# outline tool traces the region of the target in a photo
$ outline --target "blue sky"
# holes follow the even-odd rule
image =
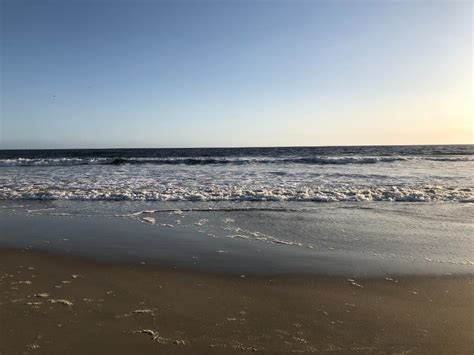
[[[1,91],[2,102],[0,148],[137,147],[256,146],[457,143],[472,143],[473,91],[472,1],[440,1],[264,1],[83,1],[79,0],[43,1],[2,0]]]

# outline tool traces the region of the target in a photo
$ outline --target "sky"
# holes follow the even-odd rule
[[[471,1],[229,1],[17,0],[1,0],[0,149],[143,147],[200,147],[435,144],[473,143],[474,94],[473,89],[473,5]]]

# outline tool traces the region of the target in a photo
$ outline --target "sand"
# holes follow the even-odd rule
[[[144,263],[100,263],[69,256],[54,255],[28,250],[0,249],[0,354],[108,354],[188,353],[217,354],[252,352],[282,353],[289,352],[301,353],[412,354],[472,354],[474,350],[473,328],[474,288],[472,276],[415,277],[359,278],[289,275],[275,277],[243,275],[223,275],[172,268]]]

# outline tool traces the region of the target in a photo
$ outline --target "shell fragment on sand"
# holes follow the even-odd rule
[[[26,305],[33,306],[38,306],[44,303],[42,302],[27,302]]]
[[[41,347],[37,344],[30,344],[26,345],[26,348],[29,350],[35,350],[40,348]]]
[[[152,340],[162,344],[164,344],[168,343],[169,339],[165,338],[160,336],[158,331],[153,330],[149,329],[143,329],[141,330],[133,331],[132,333],[136,334],[139,333],[146,334],[150,335]]]
[[[70,307],[73,306],[73,303],[70,301],[63,299],[49,299],[48,302],[54,304],[62,304],[62,305]]]
[[[150,309],[137,309],[139,310],[135,310],[131,313],[140,314],[154,314],[154,310]]]
[[[353,279],[347,279],[347,281],[349,281],[352,285],[360,288],[364,288],[364,286],[358,283]]]

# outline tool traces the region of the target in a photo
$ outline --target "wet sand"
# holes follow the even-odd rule
[[[339,277],[283,275],[272,277],[241,275],[223,275],[137,263],[101,263],[70,256],[53,255],[25,249],[0,249],[0,354],[104,354],[193,353],[292,352],[382,354],[438,354],[471,354],[474,350],[473,326],[474,286],[472,276],[415,277],[350,279]]]

